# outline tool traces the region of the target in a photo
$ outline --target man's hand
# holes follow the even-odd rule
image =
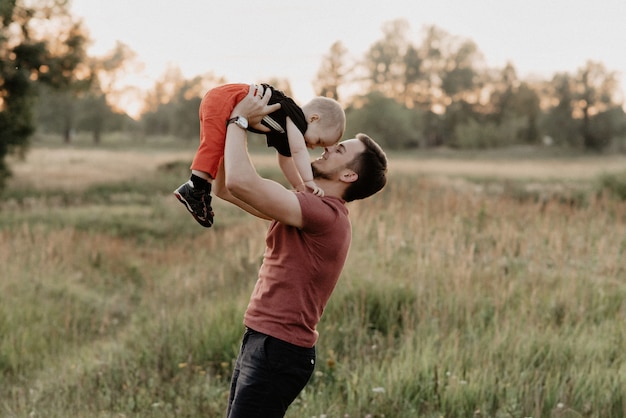
[[[247,95],[236,105],[231,114],[231,117],[242,116],[248,120],[249,125],[254,126],[258,125],[264,116],[277,110],[281,107],[280,102],[269,106],[268,103],[271,97],[271,89],[265,89],[260,85],[251,84]]]

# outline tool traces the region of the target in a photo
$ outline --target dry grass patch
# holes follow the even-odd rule
[[[9,180],[9,187],[31,187],[38,191],[51,188],[68,189],[83,189],[94,184],[101,184],[139,178],[154,175],[158,168],[165,164],[176,162],[191,162],[194,151],[148,150],[144,151],[132,150],[108,150],[93,148],[33,148],[26,156],[25,160],[11,160],[11,166],[15,176]],[[503,179],[566,180],[589,180],[603,173],[615,173],[626,169],[626,156],[591,157],[571,159],[502,159],[498,160],[482,159],[467,160],[438,158],[412,158],[390,155],[390,168],[392,172],[433,176],[458,176]],[[251,156],[257,168],[277,167],[276,158],[273,154],[256,153]]]
[[[391,159],[390,167],[401,172],[442,176],[461,176],[502,179],[563,180],[589,180],[604,173],[613,173],[622,171],[626,169],[626,156],[591,157],[572,159],[510,159],[504,160],[474,159],[468,160],[435,158],[421,159],[413,159],[397,157]]]

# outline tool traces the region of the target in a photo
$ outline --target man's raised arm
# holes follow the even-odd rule
[[[234,123],[229,123],[227,128],[224,158],[225,179],[226,187],[232,195],[268,217],[283,223],[297,227],[302,227],[302,215],[300,205],[295,194],[278,183],[261,177],[257,173],[251,161],[247,151],[246,136],[247,131]],[[251,85],[248,95],[238,103],[231,114],[231,118],[239,116],[246,118],[252,124],[260,120],[263,116],[272,112],[280,105],[267,105],[271,95],[271,90],[267,89],[263,94],[255,94],[255,89],[263,87]]]

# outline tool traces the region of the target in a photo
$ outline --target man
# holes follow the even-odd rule
[[[226,190],[220,187],[216,194],[237,204],[249,212],[272,221],[266,237],[267,245],[255,288],[244,316],[245,332],[233,374],[227,418],[281,417],[309,380],[315,366],[315,345],[318,335],[316,327],[343,268],[351,241],[351,229],[346,202],[367,197],[381,190],[386,183],[387,160],[383,151],[373,140],[363,134],[325,149],[321,157],[312,163],[315,181],[325,192],[324,198],[305,192],[292,192],[276,182],[259,177],[250,161],[246,145],[246,131],[235,122],[242,117],[252,124],[276,109],[276,105],[268,106],[269,94],[252,85],[247,96],[234,109],[228,122],[224,160]]]

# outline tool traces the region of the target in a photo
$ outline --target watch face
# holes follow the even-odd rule
[[[239,126],[244,129],[247,129],[248,127],[248,123],[247,119],[241,116],[238,116],[235,121],[235,123]]]

